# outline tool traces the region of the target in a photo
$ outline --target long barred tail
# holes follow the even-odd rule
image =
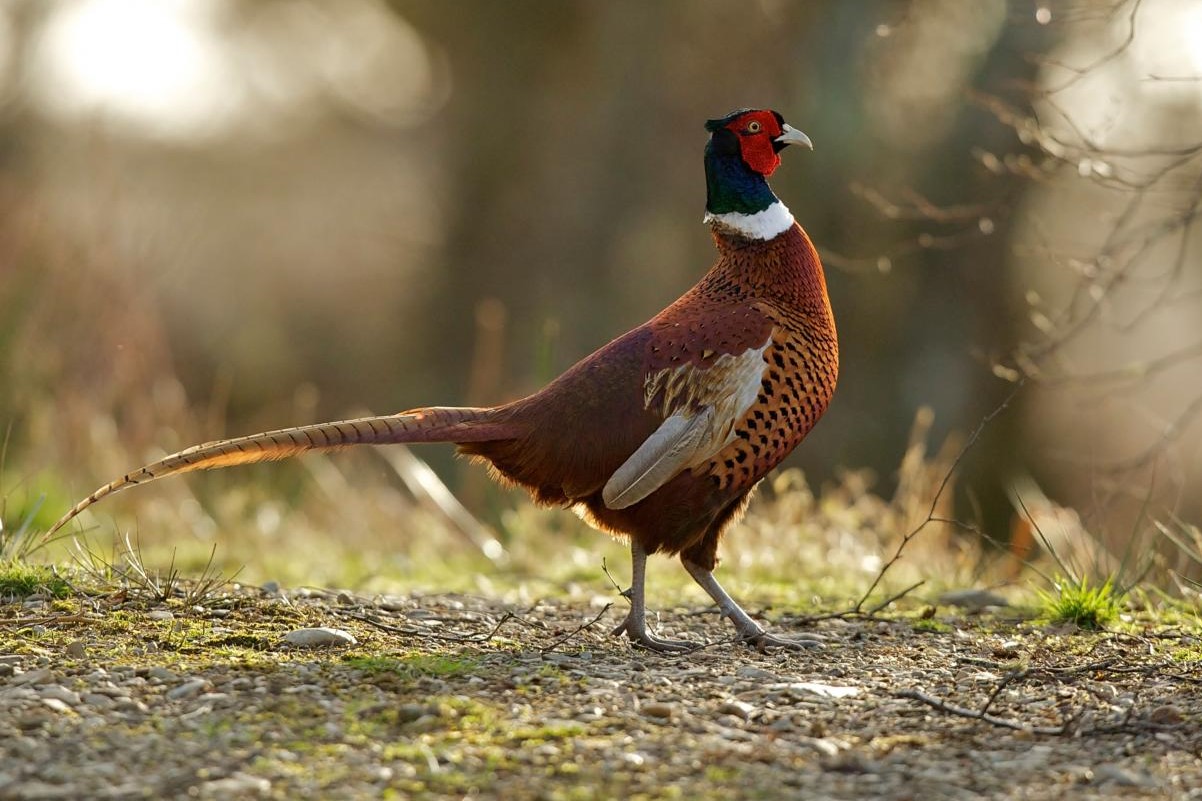
[[[48,538],[93,504],[110,495],[136,485],[186,472],[283,459],[311,451],[329,451],[360,444],[380,444],[447,442],[466,443],[508,438],[514,434],[493,409],[434,407],[404,412],[396,415],[332,422],[284,429],[197,445],[147,465],[101,487],[71,508],[45,533]]]

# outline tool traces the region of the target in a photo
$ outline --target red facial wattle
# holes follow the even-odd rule
[[[780,123],[771,111],[754,111],[737,117],[728,124],[727,128],[737,135],[741,150],[743,160],[749,168],[766,177],[771,175],[780,164],[781,160],[773,140],[782,135],[783,131]]]

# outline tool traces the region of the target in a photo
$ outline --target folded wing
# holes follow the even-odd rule
[[[626,508],[646,498],[681,472],[704,463],[736,439],[736,427],[757,399],[766,368],[764,353],[771,344],[771,337],[762,345],[734,354],[723,354],[707,365],[689,363],[673,368],[665,368],[648,375],[643,389],[647,408],[658,406],[664,419],[662,423],[611,476],[602,490],[602,500],[611,509]]]

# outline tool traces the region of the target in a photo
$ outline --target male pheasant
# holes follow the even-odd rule
[[[585,358],[536,394],[493,408],[424,407],[394,415],[303,426],[199,445],[162,459],[102,487],[72,508],[52,527],[54,532],[99,499],[127,487],[178,473],[268,460],[362,444],[452,442],[464,453],[489,463],[500,478],[528,489],[539,504],[574,508],[595,526],[629,540],[632,556],[631,610],[614,634],[625,633],[634,643],[655,650],[683,650],[692,644],[662,639],[647,629],[644,596],[645,557],[660,552],[679,555],[686,570],[732,621],[741,640],[760,646],[808,646],[816,641],[783,639],[766,633],[721,587],[712,574],[721,535],[741,514],[754,485],[800,443],[828,407],[839,366],[836,332],[820,259],[810,240],[766,182],[788,144],[812,146],[809,139],[772,110],[741,110],[705,124],[711,135],[705,150],[706,215],[720,258],[701,281],[657,316]]]

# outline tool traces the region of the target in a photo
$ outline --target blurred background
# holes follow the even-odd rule
[[[139,464],[204,439],[412,406],[491,404],[529,393],[593,349],[652,315],[694,283],[714,260],[703,214],[703,121],[742,106],[773,107],[815,141],[815,153],[789,152],[773,185],[821,249],[840,332],[843,372],[829,415],[791,459],[813,498],[789,513],[828,521],[815,560],[834,561],[852,529],[880,544],[882,519],[832,512],[863,497],[908,510],[894,528],[926,515],[944,474],[956,470],[937,507],[961,523],[940,535],[1000,543],[1082,535],[1095,545],[1090,560],[1124,559],[1134,550],[1164,552],[1160,569],[1191,575],[1202,503],[1202,245],[1195,224],[1202,191],[1202,6],[1189,0],[913,0],[702,2],[422,2],[403,0],[4,0],[0,5],[0,423],[8,432],[1,486],[6,528],[46,526],[71,500]],[[103,537],[117,529],[165,543],[222,542],[230,560],[252,561],[295,548],[296,580],[358,580],[320,572],[338,542],[369,564],[417,564],[461,541],[498,562],[530,527],[593,544],[569,516],[544,517],[436,447],[416,452],[435,472],[406,456],[353,456],[172,481],[122,496],[89,519]],[[803,548],[789,518],[764,539]],[[906,459],[941,467],[907,482]],[[299,530],[318,532],[319,554],[305,554]]]

